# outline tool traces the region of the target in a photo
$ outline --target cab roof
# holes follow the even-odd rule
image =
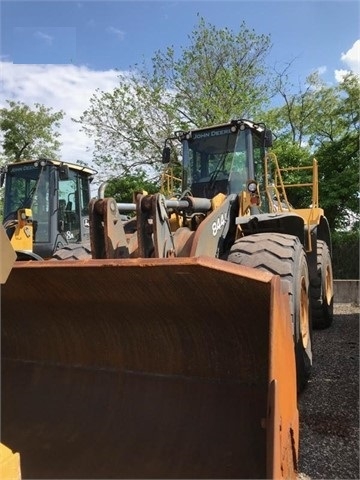
[[[8,164],[7,167],[14,167],[22,165],[29,165],[39,163],[45,160],[47,164],[56,166],[65,165],[69,167],[69,169],[84,172],[90,175],[94,175],[98,173],[97,171],[91,168],[77,164],[75,164],[70,162],[57,160],[53,159],[44,158],[40,158],[35,160],[26,160],[19,162],[13,162]]]

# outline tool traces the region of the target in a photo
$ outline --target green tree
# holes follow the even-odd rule
[[[272,150],[276,155],[280,164],[280,168],[293,167],[310,166],[312,161],[309,150],[308,148],[302,147],[297,143],[289,140],[288,138],[281,137],[274,142],[274,147]],[[295,208],[308,208],[312,200],[312,192],[311,188],[288,188],[286,193],[289,201]],[[308,183],[312,181],[312,175],[311,170],[292,170],[282,173],[283,183],[292,185]]]
[[[133,196],[135,192],[140,192],[144,190],[148,193],[155,193],[159,191],[159,184],[146,178],[145,172],[138,170],[132,174],[128,174],[124,176],[111,179],[106,186],[106,196],[110,196],[120,203],[131,203],[134,201]]]
[[[319,106],[317,92],[322,89],[325,85],[316,71],[307,77],[305,84],[296,86],[289,81],[288,70],[290,64],[283,72],[276,72],[274,79],[274,88],[282,106],[280,106],[265,112],[265,117],[272,125],[276,126],[282,139],[285,139],[292,143],[306,148],[309,144],[309,136],[312,132],[311,128]]]
[[[61,144],[57,139],[61,134],[53,129],[59,127],[59,122],[65,114],[61,111],[52,113],[52,109],[40,104],[35,104],[33,109],[21,102],[7,101],[9,107],[0,109],[0,130],[3,134],[2,143],[3,155],[7,161],[13,161],[17,162],[28,158],[41,157],[52,157],[56,155]]]
[[[342,82],[334,86],[328,86],[322,82],[316,73],[308,77],[306,85],[295,94],[290,94],[289,85],[285,86],[286,80],[279,78],[279,91],[284,100],[283,105],[268,112],[265,116],[268,122],[272,122],[280,133],[278,142],[279,146],[275,146],[275,151],[279,150],[283,155],[280,159],[285,166],[300,166],[310,162],[312,157],[317,158],[319,165],[319,188],[320,202],[329,221],[331,229],[349,227],[354,218],[359,218],[359,114],[360,82],[358,77],[353,74],[347,75]],[[309,199],[304,197],[303,202]]]
[[[319,162],[320,175],[319,190],[321,204],[325,211],[330,225],[332,229],[336,229],[351,228],[352,224],[360,219],[359,210],[359,169],[358,136],[347,134],[333,141],[326,141],[319,148],[316,155]]]
[[[136,65],[130,72],[119,76],[119,85],[111,92],[97,92],[91,99],[89,108],[78,121],[86,133],[95,140],[95,162],[103,169],[121,174],[146,165],[156,168],[158,167],[164,140],[176,130],[228,121],[231,117],[254,116],[266,103],[269,96],[269,83],[265,60],[271,48],[270,39],[267,35],[258,35],[242,23],[237,34],[226,28],[218,29],[199,16],[198,23],[189,37],[188,45],[177,54],[172,46],[164,52],[156,51],[149,68],[144,61],[140,66]],[[178,161],[178,153],[175,147],[173,153],[174,162]]]
[[[349,227],[354,218],[359,218],[359,140],[360,128],[359,115],[360,81],[358,76],[349,73],[342,81],[334,87],[324,86],[315,92],[317,108],[311,118],[309,142],[319,163],[319,190],[321,202],[332,229]]]
[[[178,58],[173,47],[167,49],[165,53],[157,52],[153,60],[154,78],[159,79],[162,85],[174,92],[174,104],[177,113],[177,117],[185,123],[185,127],[191,126],[200,127],[217,123],[226,122],[231,118],[245,117],[256,117],[258,112],[267,102],[269,95],[269,86],[267,70],[265,60],[270,51],[271,45],[269,36],[256,34],[254,30],[249,30],[243,21],[237,33],[227,28],[218,28],[208,23],[200,16],[197,25],[189,37],[189,46],[182,48]]]
[[[127,175],[145,167],[149,176],[151,171],[154,178],[159,176],[163,143],[165,139],[173,134],[173,126],[174,122],[172,110],[169,106],[169,94],[161,89],[156,85],[139,80],[137,73],[133,73],[129,76],[124,74],[118,77],[119,85],[113,92],[99,92],[90,99],[90,108],[84,112],[79,121],[82,125],[81,129],[94,140],[94,161],[99,167],[101,177],[107,178],[111,176]]]

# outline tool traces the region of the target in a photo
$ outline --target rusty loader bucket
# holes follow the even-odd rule
[[[4,444],[0,443],[0,476],[1,480],[20,480],[21,476],[20,460],[18,452],[13,452],[8,448]],[[0,294],[1,292],[1,285],[5,283],[16,259],[16,255],[13,249],[2,225],[0,225]]]
[[[294,352],[286,293],[281,292],[279,277],[219,260],[200,258],[101,260],[89,260],[73,262],[17,262],[2,290],[1,309],[2,331],[1,440],[10,448],[20,453],[23,479],[197,478],[295,478],[298,444],[298,421]]]

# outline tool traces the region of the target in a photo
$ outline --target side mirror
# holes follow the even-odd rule
[[[62,180],[68,180],[69,178],[69,169],[68,165],[63,165],[65,164],[61,163],[58,170],[59,170],[59,179]]]
[[[0,186],[1,188],[4,184],[5,176],[5,172],[1,172],[0,175]]]
[[[273,138],[272,131],[267,129],[266,128],[264,135],[264,145],[267,149],[267,147],[272,147],[273,143]]]
[[[170,147],[165,146],[163,149],[162,154],[162,162],[163,164],[168,163],[170,162],[171,152],[171,151]]]

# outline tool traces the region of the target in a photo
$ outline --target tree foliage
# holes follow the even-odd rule
[[[106,196],[110,196],[120,203],[132,203],[134,200],[133,196],[135,192],[140,192],[145,191],[148,193],[155,193],[159,191],[159,184],[146,178],[146,174],[143,172],[138,170],[132,174],[128,174],[128,175],[111,179],[106,187]]]
[[[33,109],[21,102],[7,101],[9,107],[0,109],[0,129],[3,133],[3,139],[2,143],[3,153],[7,161],[13,161],[17,162],[29,158],[42,157],[55,157],[61,144],[57,139],[61,134],[53,128],[59,127],[59,122],[65,114],[61,111],[52,113],[52,109],[40,104],[35,104]]]
[[[318,106],[318,101],[316,93],[325,85],[316,71],[306,79],[305,85],[296,86],[290,83],[287,71],[288,66],[285,70],[276,74],[274,83],[276,92],[281,102],[281,106],[271,110],[265,113],[266,118],[270,121],[272,125],[276,125],[282,139],[285,139],[294,144],[304,147],[308,146],[313,119],[316,114]]]
[[[279,139],[276,144],[274,151],[278,151],[283,163],[287,166],[304,165],[307,156],[309,163],[314,156],[318,161],[319,167],[319,192],[321,205],[324,209],[332,230],[339,228],[348,228],[359,215],[359,135],[360,131],[359,114],[360,82],[359,77],[353,74],[347,75],[342,82],[334,86],[328,86],[322,82],[317,74],[313,74],[307,80],[307,85],[296,94],[292,93],[288,85],[285,89],[285,83],[279,81],[284,102],[282,106],[266,113],[267,121],[272,123],[279,131]],[[287,156],[288,151],[293,154]]]
[[[339,279],[359,279],[359,259],[360,231],[358,225],[356,230],[348,231],[335,231],[332,236],[333,250],[333,268],[334,278]]]
[[[119,76],[119,83],[113,92],[98,92],[91,98],[89,110],[85,111],[79,120],[83,130],[95,140],[95,162],[103,169],[121,174],[146,165],[155,168],[159,165],[164,140],[177,130],[227,121],[232,117],[255,116],[257,111],[264,106],[269,96],[267,73],[265,59],[270,50],[270,37],[263,35],[258,35],[243,23],[236,34],[227,28],[218,29],[199,16],[198,23],[189,37],[189,43],[177,56],[173,47],[155,53],[150,67],[144,62],[140,65],[135,65],[130,72]],[[177,153],[174,149],[173,156],[177,161]]]
[[[100,168],[105,178],[111,175],[129,175],[140,169],[144,171],[151,172],[157,177],[159,173],[158,168],[162,150],[164,139],[172,135],[174,122],[173,113],[168,102],[170,101],[169,94],[153,84],[146,84],[138,79],[138,73],[119,75],[119,86],[112,92],[97,92],[90,100],[90,108],[84,112],[79,121],[82,125],[82,129],[95,141],[94,161]]]
[[[232,118],[255,116],[257,112],[266,102],[269,95],[268,78],[265,60],[271,48],[270,37],[265,35],[259,35],[242,23],[237,34],[228,28],[218,29],[199,16],[198,24],[189,37],[189,46],[181,49],[181,55],[177,57],[174,48],[168,48],[166,52],[158,52],[153,59],[153,79],[158,79],[164,87],[174,92],[174,105],[178,118],[183,120],[186,127],[191,126],[199,127],[228,121]]]

